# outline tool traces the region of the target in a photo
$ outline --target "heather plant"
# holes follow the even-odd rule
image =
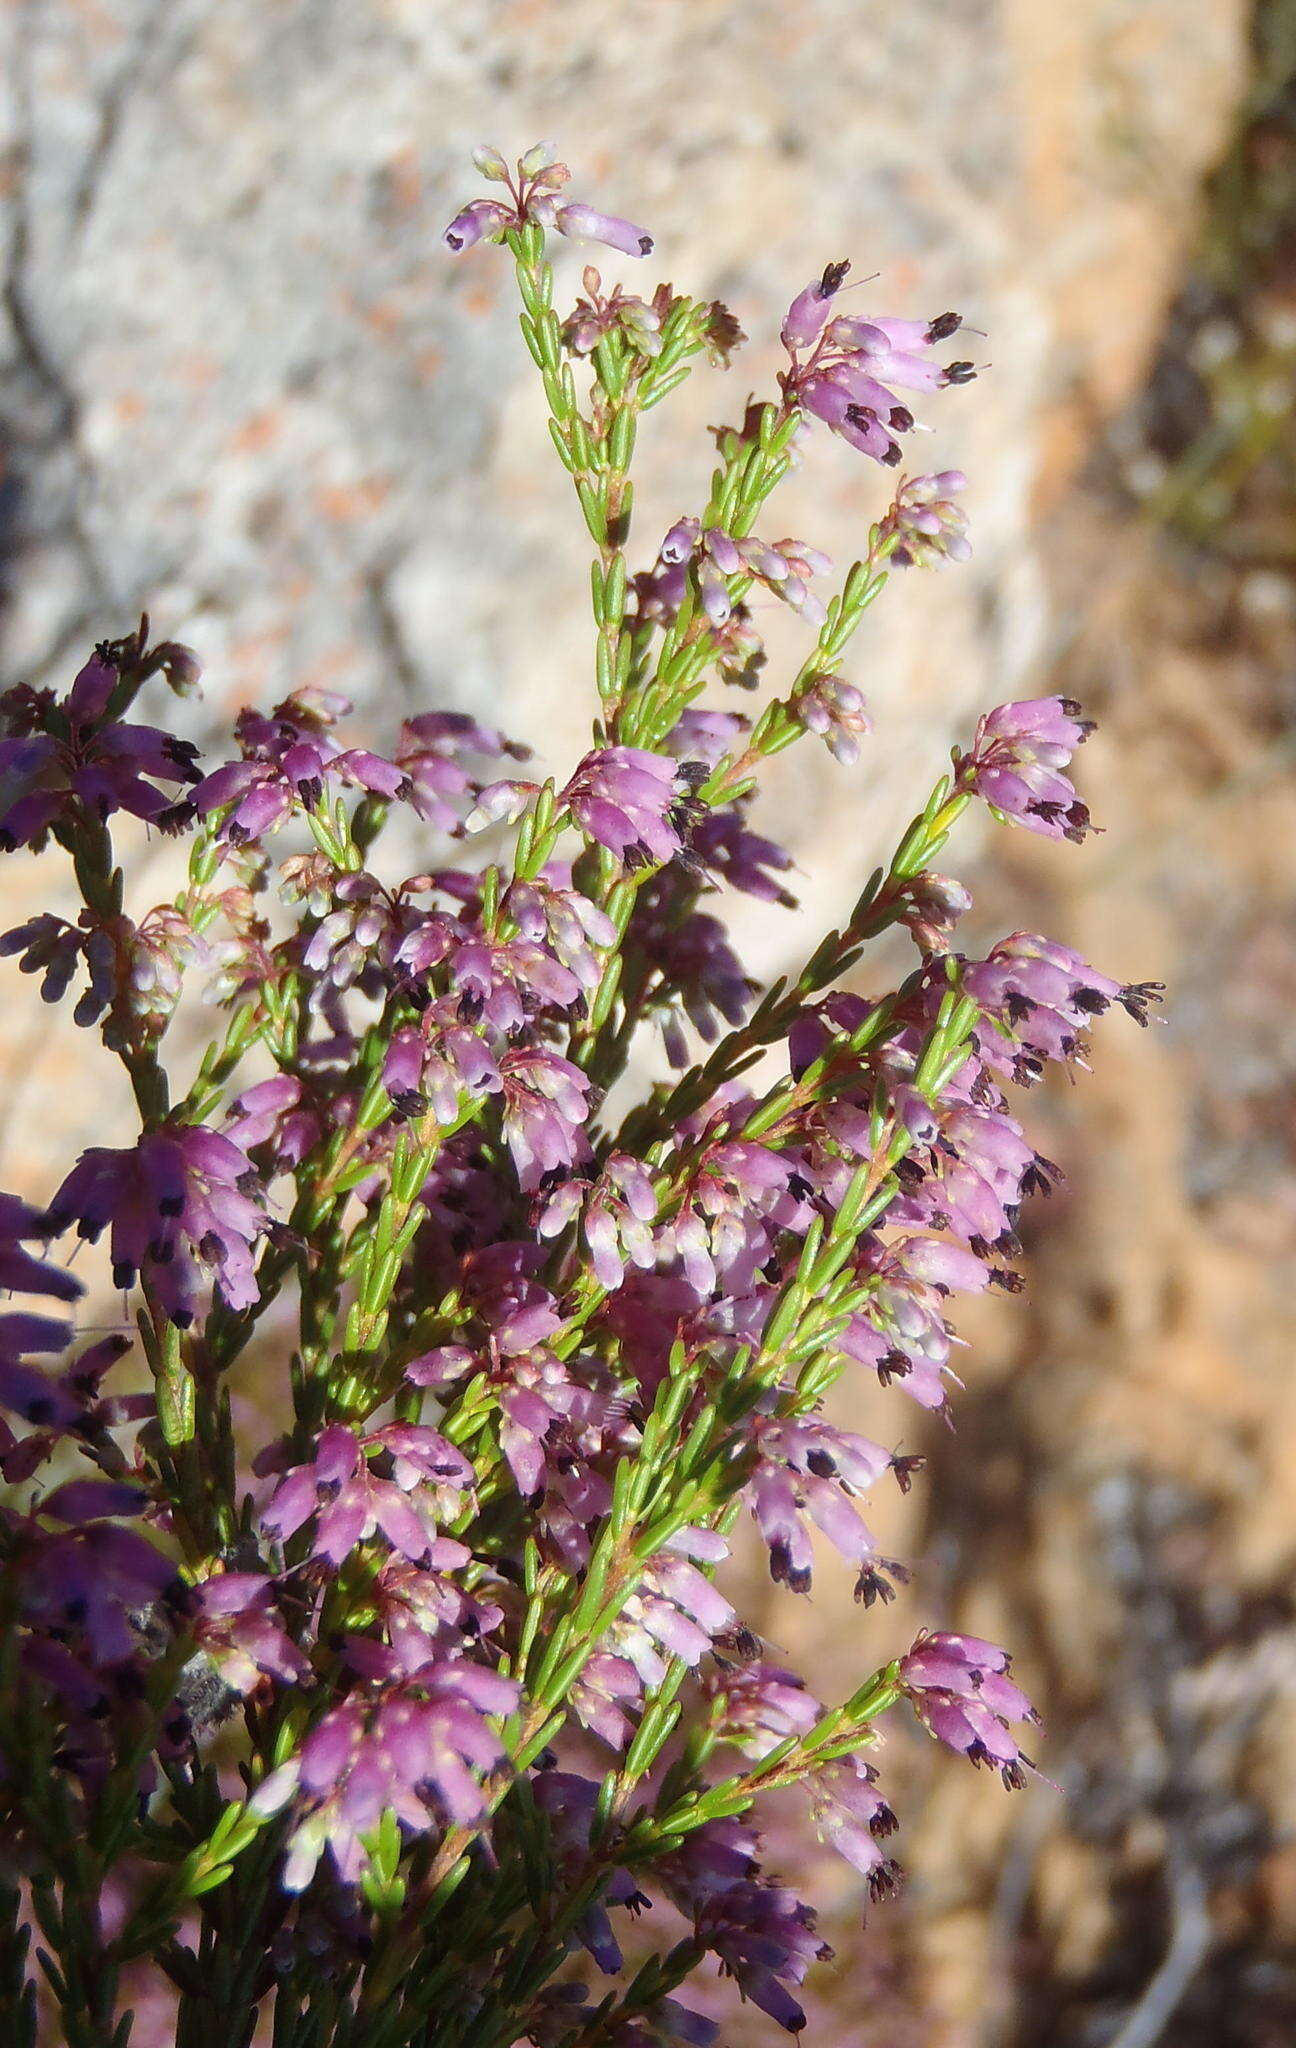
[[[806,740],[853,768],[869,723],[844,657],[892,570],[957,562],[969,553],[957,471],[904,478],[839,586],[817,549],[770,533],[768,501],[823,428],[890,468],[916,421],[906,398],[968,383],[972,364],[943,358],[962,322],[865,314],[834,260],[788,308],[779,389],[720,431],[710,497],[632,568],[633,462],[638,425],[705,357],[724,365],[744,337],[730,312],[659,287],[646,298],[587,269],[573,310],[555,309],[549,230],[646,257],[649,236],[566,196],[567,170],[543,147],[516,164],[476,153],[492,192],[461,211],[444,240],[507,251],[556,449],[593,545],[593,740],[577,764],[543,781],[502,734],[459,711],[421,710],[376,754],[346,733],[347,704],[315,688],[239,716],[226,760],[135,718],[142,692],[196,687],[195,657],[139,630],[98,646],[65,695],[19,686],[2,701],[0,844],[62,849],[82,898],[77,919],[39,914],[0,941],[119,1061],[140,1122],[132,1144],[84,1150],[38,1208],[0,1196],[0,1278],[24,1303],[0,1317],[3,1864],[0,1987],[4,2041],[282,2048],[652,2048],[719,2041],[733,1990],[791,2032],[804,2025],[797,1987],[823,1951],[812,1905],[765,1863],[759,1830],[768,1794],[791,1791],[873,1901],[897,1883],[879,1723],[908,1709],[937,1740],[1020,1786],[1032,1709],[995,1644],[940,1630],[888,1639],[883,1612],[904,1567],[879,1552],[864,1515],[873,1488],[912,1483],[905,1404],[946,1412],[953,1295],[1013,1286],[1019,1204],[1054,1179],[1009,1106],[1052,1063],[1083,1065],[1090,1021],[1118,1002],[1142,1023],[1153,988],[1120,986],[1053,941],[1020,931],[973,959],[952,945],[968,892],[934,865],[973,800],[1040,835],[1081,840],[1089,822],[1066,769],[1088,726],[1058,697],[1004,705],[985,716],[841,926],[763,992],[737,959],[721,912],[731,889],[787,905],[789,857],[750,822],[765,763]],[[809,1593],[818,1533],[855,1572],[868,1662],[846,1698],[822,1699],[762,1643],[725,1592],[725,1557],[750,1518],[778,1583]],[[172,903],[143,909],[123,850],[147,832],[188,836],[188,878]],[[797,612],[806,656],[790,682],[770,687],[758,625],[766,594]],[[838,1424],[840,1380],[892,1388],[896,1419],[882,1444]],[[872,990],[860,962],[893,927],[913,939],[914,966],[895,989]],[[187,1065],[197,992],[219,1028]],[[76,1238],[106,1249],[70,1270],[61,1250]]]

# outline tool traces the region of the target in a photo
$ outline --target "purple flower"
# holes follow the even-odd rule
[[[428,1558],[439,1518],[458,1514],[475,1478],[467,1458],[434,1430],[421,1425],[392,1422],[361,1437],[344,1424],[331,1424],[320,1434],[312,1462],[291,1469],[282,1480],[261,1519],[264,1526],[283,1543],[314,1516],[316,1524],[311,1553],[339,1566],[358,1544],[380,1533],[390,1546],[415,1563]]]
[[[572,1379],[562,1361],[541,1346],[502,1360],[491,1376],[500,1411],[500,1447],[521,1494],[528,1500],[541,1494],[551,1474],[547,1448],[548,1439],[575,1405]]]
[[[758,1459],[750,1490],[752,1509],[769,1549],[771,1578],[797,1592],[809,1592],[813,1568],[813,1551],[806,1520],[807,1516],[857,1570],[870,1566],[876,1555],[875,1542],[853,1506],[853,1497],[868,1490],[892,1465],[891,1455],[864,1437],[837,1430],[815,1418],[793,1421],[766,1421],[757,1426]]]
[[[779,335],[786,349],[793,353],[812,344],[820,334],[829,314],[832,301],[843,285],[850,268],[849,261],[840,261],[826,266],[820,277],[814,280],[797,295],[783,320]]]
[[[756,580],[798,612],[814,627],[823,625],[826,615],[823,605],[810,589],[811,576],[829,571],[832,561],[819,551],[792,539],[770,544],[753,537],[734,538],[718,527],[702,530],[696,517],[680,519],[662,541],[658,561],[666,570],[692,567],[705,613],[714,628],[726,627],[733,611],[728,589],[728,579],[741,576]]]
[[[308,903],[319,919],[301,952],[302,963],[320,982],[313,994],[317,1008],[327,999],[326,991],[357,986],[367,993],[376,993],[382,984],[382,966],[399,925],[399,909],[390,892],[373,876],[363,871],[340,875],[317,856],[308,856],[305,861],[284,863],[285,894],[296,895]]]
[[[1026,1782],[1023,1766],[1032,1767],[1008,1727],[1010,1721],[1038,1722],[1039,1717],[1024,1693],[1008,1676],[1010,1661],[1007,1653],[997,1646],[976,1637],[941,1632],[921,1635],[899,1665],[899,1676],[920,1718],[932,1734],[976,1763],[998,1769],[1009,1789],[1018,1789]]]
[[[972,906],[972,896],[957,880],[926,869],[904,885],[899,893],[900,921],[909,931],[924,955],[943,954],[948,951],[947,941],[958,922]]]
[[[924,391],[968,382],[976,373],[968,361],[940,366],[924,352],[959,331],[960,316],[947,313],[927,322],[890,318],[828,317],[830,303],[840,289],[849,266],[844,263],[832,265],[797,297],[783,325],[782,336],[793,362],[780,379],[786,402],[818,417],[847,442],[887,466],[897,465],[902,457],[896,436],[914,429],[914,414],[896,395],[896,389]],[[811,350],[803,362],[800,351]]]
[[[281,1169],[290,1169],[304,1159],[318,1141],[322,1130],[318,1114],[304,1103],[302,1082],[292,1076],[280,1073],[243,1091],[231,1105],[225,1121],[225,1134],[247,1154],[262,1146],[269,1146],[274,1164]]]
[[[108,704],[121,672],[105,647],[80,672],[63,704],[26,697],[26,730],[0,741],[0,850],[37,843],[52,824],[80,806],[100,821],[122,809],[165,830],[177,829],[191,817],[191,809],[157,787],[157,783],[186,784],[199,782],[195,746],[158,729],[108,719]]]
[[[484,239],[498,240],[510,230],[519,231],[531,223],[554,227],[562,234],[583,241],[596,240],[634,257],[647,256],[653,249],[653,238],[623,218],[604,214],[581,202],[559,202],[558,196],[571,176],[551,145],[542,142],[518,159],[512,173],[499,152],[485,145],[474,151],[474,162],[485,177],[508,188],[509,201],[476,199],[461,209],[444,232],[443,242],[455,254]]]
[[[963,986],[992,1022],[977,1028],[976,1049],[986,1066],[1027,1086],[1039,1077],[1048,1061],[1083,1061],[1086,1028],[1115,1001],[1142,1025],[1147,1025],[1149,1005],[1160,999],[1160,983],[1122,985],[1095,970],[1073,952],[1035,934],[1017,933],[998,943],[984,962],[972,962],[963,969]]]
[[[365,1673],[391,1680],[411,1677],[432,1659],[461,1655],[469,1642],[491,1635],[503,1620],[503,1609],[491,1599],[464,1590],[463,1572],[474,1560],[464,1544],[439,1534],[432,1540],[425,1563],[417,1563],[395,1553],[387,1558],[366,1592],[386,1641],[386,1654],[375,1662],[372,1653],[381,1646],[366,1638],[369,1668]],[[355,1637],[348,1641],[348,1659],[360,1669]]]
[[[797,907],[797,898],[774,877],[793,868],[792,856],[777,843],[748,829],[741,806],[735,805],[706,810],[691,834],[691,854],[708,871],[742,892],[791,910]]]
[[[898,1826],[895,1814],[876,1787],[874,1771],[859,1758],[851,1758],[819,1769],[808,1782],[813,1819],[819,1836],[846,1858],[866,1880],[871,1898],[876,1901],[897,1891],[900,1880],[900,1868],[879,1846]]]
[[[633,1734],[635,1722],[630,1717],[642,1709],[644,1694],[643,1682],[634,1664],[627,1658],[599,1650],[587,1661],[572,1688],[571,1698],[573,1710],[582,1724],[614,1750],[624,1750]]]
[[[45,1243],[58,1229],[50,1218],[15,1195],[0,1192],[0,1289],[47,1295],[63,1301],[75,1300],[83,1290],[76,1277],[24,1248],[25,1243],[36,1242]]]
[[[745,602],[730,603],[726,591],[724,608],[714,602],[708,618],[714,658],[721,681],[733,686],[755,691],[766,660],[764,645]],[[673,624],[690,583],[688,561],[670,562],[660,557],[652,569],[635,575],[633,585],[639,621],[665,625]],[[724,623],[718,623],[716,614],[728,607]],[[680,723],[685,724],[693,714],[686,712]],[[700,717],[728,716],[703,712]],[[703,758],[708,758],[705,748],[699,750]]]
[[[1042,835],[1080,843],[1091,828],[1089,812],[1062,771],[1094,726],[1079,716],[1080,705],[1059,696],[1005,704],[980,719],[971,752],[954,758],[958,788],[980,795],[995,810]]]
[[[978,1260],[999,1244],[1009,1253],[1016,1250],[1013,1234],[1024,1192],[1049,1190],[1057,1170],[1035,1153],[1016,1122],[1005,1111],[975,1103],[956,1103],[934,1120],[932,1128],[909,1154],[903,1192],[889,1212],[889,1221],[951,1231],[968,1241]]]
[[[461,1021],[470,1024],[484,1023],[490,1031],[506,1036],[515,1035],[528,1020],[547,1012],[567,1011],[582,998],[582,985],[577,975],[557,959],[548,947],[521,936],[489,940],[470,935],[451,946],[447,961],[448,978]]]
[[[677,759],[701,761],[714,767],[723,757],[740,751],[738,743],[751,731],[751,720],[737,713],[692,706],[685,709],[664,742]]]
[[[654,245],[652,236],[623,218],[605,214],[579,202],[558,207],[554,215],[554,225],[561,234],[582,241],[597,241],[630,256],[642,257],[652,253]]]
[[[37,1427],[65,1430],[77,1421],[82,1407],[74,1393],[44,1371],[27,1362],[30,1355],[61,1355],[72,1337],[72,1326],[40,1315],[24,1312],[0,1314],[0,1405]],[[7,1479],[19,1476],[6,1470]]]
[[[755,1838],[734,1822],[704,1823],[658,1868],[671,1901],[693,1921],[696,1939],[717,1957],[724,1973],[735,1979],[741,1993],[788,2031],[797,2033],[805,2024],[805,2014],[787,1987],[801,1984],[812,1961],[830,1959],[832,1951],[816,1937],[814,1913],[789,1891],[776,1884],[756,1881]]]
[[[151,1035],[159,1036],[174,1012],[181,996],[185,970],[191,965],[205,967],[212,959],[211,950],[184,914],[170,905],[160,905],[149,911],[137,927],[128,927],[121,935],[125,985],[118,991],[127,1010],[146,1024]],[[78,1005],[77,1022],[81,1022],[83,1005]]]
[[[573,1167],[584,1144],[584,1125],[589,1113],[589,1079],[581,1070],[557,1054],[543,1050],[518,1049],[507,1052],[499,1061],[504,1132],[523,1190],[533,1191],[548,1173]]]
[[[680,829],[688,818],[679,764],[674,759],[638,748],[614,746],[587,755],[557,800],[588,835],[609,849],[619,859],[634,867],[665,864],[681,851]]]
[[[825,672],[815,675],[791,701],[789,708],[803,728],[824,738],[831,753],[844,766],[852,766],[859,757],[859,739],[872,731],[872,722],[867,713],[862,692],[837,675]]]
[[[609,2048],[713,2048],[719,2036],[719,2023],[681,2006],[675,1999],[667,1997],[657,2001],[636,2016],[619,2020],[608,2037]],[[561,2038],[570,2039],[569,2031]]]
[[[747,1292],[741,1282],[766,1262],[772,1250],[774,1229],[796,1223],[799,1197],[787,1194],[794,1173],[790,1161],[768,1148],[751,1142],[729,1141],[710,1145],[699,1164],[688,1197],[660,1238],[660,1249],[677,1253],[687,1279],[700,1295],[709,1294],[722,1273],[731,1293]]]
[[[169,1125],[144,1135],[131,1150],[94,1148],[83,1153],[50,1204],[50,1223],[60,1232],[76,1220],[79,1237],[93,1241],[109,1226],[114,1286],[131,1288],[139,1274],[167,1317],[182,1329],[192,1324],[209,1273],[230,1309],[245,1310],[258,1299],[252,1248],[265,1226],[261,1182],[243,1151],[227,1137],[199,1125]]]
[[[548,1848],[569,1882],[578,1882],[588,1868],[591,1854],[591,1833],[595,1819],[599,1787],[595,1781],[556,1769],[536,1775],[531,1784],[536,1805],[548,1822]],[[614,1869],[595,1903],[590,1906],[575,1925],[578,1938],[601,1970],[612,1976],[623,1967],[623,1955],[606,1909],[609,1904],[626,1905],[636,1910],[649,1903],[626,1870]]]
[[[275,1581],[258,1573],[228,1572],[208,1578],[195,1588],[189,1626],[197,1644],[211,1660],[227,1684],[242,1694],[252,1693],[265,1675],[284,1684],[309,1683],[313,1676],[310,1663],[288,1635],[275,1600]]]
[[[364,750],[341,750],[330,730],[352,707],[347,699],[327,691],[303,687],[281,702],[268,716],[246,710],[235,725],[243,756],[205,776],[194,793],[194,806],[203,817],[224,810],[220,836],[230,845],[238,846],[277,830],[295,809],[318,807],[327,785],[340,780],[388,800],[405,794],[408,787],[403,769]]]
[[[297,1803],[282,1881],[288,1892],[301,1892],[309,1882],[326,1847],[342,1882],[355,1885],[370,1862],[363,1840],[390,1810],[407,1836],[430,1832],[447,1822],[469,1824],[483,1816],[480,1776],[502,1761],[504,1751],[484,1715],[509,1713],[517,1701],[518,1687],[484,1668],[461,1661],[429,1663],[404,1686],[371,1698],[355,1694],[323,1716],[297,1755],[268,1775],[252,1797],[251,1809],[262,1816],[280,1811],[295,1795]]]
[[[49,1004],[61,1000],[87,950],[87,933],[56,914],[40,913],[0,936],[0,956],[19,956],[20,971],[26,974],[41,974],[41,999]],[[100,1009],[111,999],[112,986],[110,982]]]
[[[891,542],[888,560],[896,567],[932,567],[947,561],[963,562],[971,558],[972,548],[966,536],[967,518],[955,497],[966,488],[966,479],[960,471],[949,471],[902,480],[891,505],[878,526],[882,542]]]
[[[680,1021],[680,1011],[708,1044],[718,1037],[720,1020],[736,1027],[746,1016],[757,986],[744,972],[731,944],[728,930],[720,920],[702,911],[679,913],[676,869],[672,868],[653,878],[639,894],[630,925],[634,945],[654,973],[645,1013],[660,1025],[669,1061],[676,1069],[688,1066],[690,1055]]]
[[[718,1660],[707,1678],[705,1689],[712,1702],[712,1721],[722,1739],[736,1747],[742,1755],[759,1761],[789,1738],[806,1736],[822,1716],[822,1706],[795,1672],[761,1662],[735,1667]]]
[[[947,1398],[945,1380],[950,1371],[951,1334],[943,1311],[946,1296],[952,1288],[978,1293],[991,1278],[986,1265],[968,1250],[946,1239],[914,1236],[886,1243],[872,1232],[862,1239],[856,1257],[859,1277],[872,1283],[867,1309],[852,1317],[841,1339],[844,1353],[875,1369],[884,1386],[897,1380],[909,1397],[928,1409],[944,1412]],[[903,1476],[902,1461],[896,1461],[897,1476]]]
[[[609,1291],[621,1285],[627,1260],[641,1269],[650,1270],[656,1265],[657,1251],[649,1225],[655,1220],[658,1204],[651,1173],[629,1155],[616,1153],[608,1156],[601,1177],[585,1202],[582,1230],[596,1278]],[[581,1208],[582,1186],[572,1180],[555,1188],[538,1220],[539,1233],[546,1238],[558,1235]]]
[[[462,763],[463,754],[476,754],[491,758],[506,755],[521,761],[529,757],[529,750],[507,740],[501,733],[462,713],[430,712],[403,722],[392,760],[408,782],[408,801],[421,817],[445,833],[458,834],[464,829],[455,802],[477,789]]]
[[[401,1116],[418,1116],[429,1106],[442,1126],[454,1124],[462,1101],[501,1091],[503,1084],[496,1058],[478,1029],[461,1021],[461,1005],[447,998],[424,1009],[417,1025],[398,1027],[389,1041],[383,1064],[383,1082]]]
[[[662,1682],[669,1657],[676,1657],[695,1667],[716,1638],[731,1628],[737,1619],[733,1608],[689,1558],[695,1557],[712,1564],[727,1555],[727,1545],[712,1532],[687,1528],[678,1532],[645,1570],[644,1575],[604,1639],[610,1653],[631,1663],[648,1690]]]
[[[612,1505],[612,1476],[619,1461],[634,1454],[640,1436],[628,1416],[625,1395],[594,1360],[582,1360],[582,1370],[594,1383],[582,1386],[573,1382],[558,1422],[549,1431],[544,1442],[549,1481],[536,1513],[543,1545],[551,1545],[569,1571],[579,1572],[588,1564],[593,1536]]]
[[[453,253],[459,253],[485,239],[498,240],[510,226],[515,225],[515,217],[511,209],[499,202],[477,199],[470,202],[456,215],[443,232],[443,243]]]
[[[15,1314],[0,1317],[0,1403],[34,1427],[20,1443],[7,1434],[0,1467],[7,1481],[15,1485],[31,1475],[51,1455],[60,1437],[73,1431],[85,1442],[101,1444],[108,1429],[142,1420],[154,1412],[153,1393],[102,1395],[100,1385],[111,1369],[132,1347],[124,1334],[110,1335],[83,1351],[54,1374],[28,1364],[26,1353],[62,1353],[72,1334],[67,1326],[37,1316]]]
[[[21,1576],[24,1609],[31,1625],[82,1640],[94,1666],[114,1665],[133,1656],[138,1640],[136,1621],[162,1599],[180,1601],[184,1596],[173,1563],[143,1537],[110,1521],[91,1521],[36,1543],[24,1557]]]
[[[592,992],[598,985],[603,969],[593,947],[608,949],[617,944],[617,928],[603,910],[580,893],[541,877],[537,881],[514,881],[505,897],[504,908],[524,939],[534,944],[542,941],[574,976],[582,989]]]

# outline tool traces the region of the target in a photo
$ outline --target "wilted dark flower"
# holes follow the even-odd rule
[[[563,341],[576,355],[590,355],[604,336],[619,332],[629,347],[645,358],[654,359],[662,352],[661,315],[658,308],[615,284],[609,294],[603,294],[601,276],[596,268],[589,266],[583,272],[584,297],[577,300],[574,311],[563,324]]]

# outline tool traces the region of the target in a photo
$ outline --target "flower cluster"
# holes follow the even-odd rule
[[[653,238],[626,220],[600,212],[584,203],[569,201],[561,197],[571,176],[567,166],[558,160],[555,146],[542,142],[518,159],[512,172],[498,151],[486,145],[474,151],[474,164],[485,178],[506,188],[508,200],[474,200],[459,212],[444,232],[444,244],[455,254],[484,239],[497,240],[530,224],[557,229],[560,234],[584,241],[597,241],[631,256],[644,257],[653,252]]]
[[[809,732],[849,768],[869,719],[840,659],[891,565],[960,561],[968,553],[956,471],[905,481],[833,597],[817,549],[754,537],[807,413],[888,465],[914,420],[894,390],[935,392],[972,374],[930,355],[961,323],[838,314],[845,264],[831,264],[788,310],[780,391],[722,430],[709,501],[679,516],[646,568],[628,562],[635,424],[706,353],[725,360],[742,335],[722,306],[604,291],[596,272],[566,319],[556,311],[546,229],[647,253],[640,230],[564,198],[567,170],[543,147],[516,163],[477,153],[495,195],[465,206],[445,239],[507,246],[560,455],[593,545],[595,727],[583,758],[550,777],[512,772],[527,752],[463,712],[419,711],[377,752],[337,697],[309,688],[240,718],[214,759],[127,715],[146,683],[193,686],[195,659],[140,632],[99,647],[66,694],[10,691],[0,747],[0,842],[66,850],[84,906],[75,921],[39,912],[0,941],[114,1055],[139,1116],[134,1142],[85,1149],[39,1207],[0,1195],[0,1283],[22,1299],[0,1322],[0,1630],[13,1693],[0,1706],[0,1837],[31,1898],[49,1991],[74,2042],[125,2038],[118,1962],[150,1958],[178,2001],[177,2037],[247,2039],[270,2021],[288,2048],[483,2041],[707,2048],[720,2032],[688,1999],[687,1978],[710,1971],[785,2031],[803,2027],[802,1982],[825,1953],[812,1906],[768,1867],[761,1826],[771,1790],[791,1790],[866,1902],[896,1889],[895,1812],[875,1765],[881,1716],[905,1704],[945,1746],[1018,1786],[1031,1766],[1013,1730],[1035,1718],[999,1647],[948,1630],[877,1644],[849,1699],[829,1702],[764,1650],[735,1606],[730,1546],[751,1539],[779,1584],[808,1595],[826,1544],[847,1562],[863,1607],[885,1606],[906,1566],[879,1551],[869,1496],[915,1483],[926,1416],[957,1417],[953,1297],[1016,1286],[1021,1206],[1056,1180],[1015,1108],[1047,1066],[1084,1067],[1092,1023],[1115,1005],[1145,1023],[1154,985],[1122,986],[1047,938],[1018,931],[977,958],[954,947],[968,892],[932,865],[972,798],[1046,836],[1082,839],[1089,817],[1065,772],[1088,725],[1054,697],[990,711],[842,927],[766,992],[744,972],[725,920],[730,891],[789,908],[791,857],[752,822],[763,764]],[[765,657],[744,598],[754,584],[796,608],[815,643],[785,692],[744,716],[705,696],[711,683],[760,686]],[[190,838],[188,879],[170,905],[136,906],[111,833],[117,811]],[[824,1405],[835,1383],[890,1389],[879,1441],[837,1425]],[[894,927],[913,936],[918,960],[894,990],[854,977],[868,942]],[[215,1012],[218,1030],[194,1062],[171,1020]],[[675,1078],[637,1087],[656,1028]],[[74,1277],[56,1255],[73,1231],[88,1249]],[[115,1885],[124,1901],[111,1940],[98,1902]]]
[[[845,261],[832,263],[797,296],[784,319],[780,337],[792,361],[779,380],[787,401],[821,420],[850,445],[889,467],[902,461],[899,436],[912,431],[918,422],[896,391],[928,393],[971,381],[977,373],[971,361],[957,360],[941,367],[927,351],[957,335],[963,324],[960,314],[946,312],[928,320],[834,314],[833,307],[851,266]]]

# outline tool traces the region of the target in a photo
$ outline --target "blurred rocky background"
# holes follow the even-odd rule
[[[928,1473],[885,1534],[917,1566],[910,1613],[858,1615],[828,1566],[814,1606],[769,1597],[764,1626],[830,1696],[899,1643],[916,1614],[1006,1639],[1047,1715],[1043,1783],[1019,1796],[897,1734],[884,1758],[911,1884],[867,1921],[845,1865],[816,1866],[837,1956],[813,2010],[810,2039],[849,2048],[1278,2048],[1296,2034],[1296,1378],[1288,1329],[1296,1279],[1296,429],[1296,3],[1276,0],[799,0],[3,0],[0,369],[0,663],[4,681],[66,682],[87,646],[151,611],[157,631],[197,644],[208,672],[194,731],[309,682],[352,694],[377,742],[414,706],[484,710],[558,767],[578,750],[592,686],[582,538],[552,458],[497,261],[444,258],[437,234],[468,186],[467,149],[555,136],[589,196],[652,227],[664,275],[729,303],[753,338],[727,378],[703,372],[652,422],[639,496],[646,553],[707,477],[706,429],[770,382],[781,307],[826,260],[850,254],[882,311],[959,311],[984,333],[985,376],[929,406],[931,465],[966,469],[977,558],[966,570],[900,580],[871,619],[854,662],[878,728],[854,774],[804,750],[784,759],[763,818],[796,852],[806,921],[843,909],[978,706],[1062,687],[1102,720],[1080,768],[1104,835],[1077,852],[1003,833],[965,842],[983,937],[1022,927],[1054,931],[1115,975],[1168,983],[1165,1026],[1103,1028],[1093,1075],[1026,1104],[1032,1134],[1070,1184],[1027,1219],[1029,1293],[977,1318],[954,1433],[930,1433]],[[0,1184],[47,1196],[52,1153],[126,1127],[88,1045],[5,965]],[[847,561],[889,493],[884,475],[820,435],[777,523]],[[51,870],[20,856],[1,875],[6,926],[53,896]],[[740,919],[760,969],[799,950],[801,925]]]

